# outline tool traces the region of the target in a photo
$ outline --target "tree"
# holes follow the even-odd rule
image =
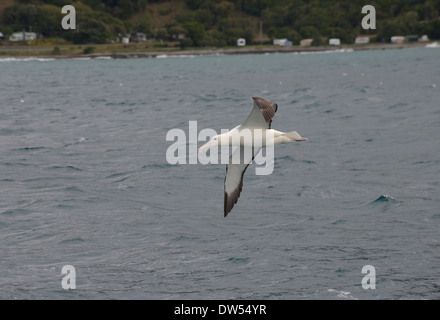
[[[260,17],[262,14],[263,10],[267,9],[270,6],[277,2],[278,1],[264,0],[238,0],[237,2],[237,6],[242,10],[245,12],[255,16]]]
[[[405,35],[407,32],[407,28],[403,21],[400,19],[395,19],[391,20],[379,21],[377,30],[378,38],[381,39],[385,39],[385,41],[390,41],[391,36]]]
[[[225,34],[219,31],[214,29],[207,32],[204,37],[200,44],[203,46],[223,47],[227,45],[227,42],[225,38]]]
[[[203,26],[199,23],[195,21],[191,21],[184,23],[183,27],[188,31],[188,35],[189,37],[193,42],[194,46],[199,46],[204,37],[205,33]]]
[[[80,44],[95,43],[104,43],[108,41],[112,36],[108,27],[102,22],[98,20],[93,18],[87,19],[82,19],[77,22],[81,25],[79,32],[73,32],[71,37],[74,43]]]
[[[6,26],[1,29],[3,34],[5,38],[9,36],[13,33],[13,29],[11,27],[7,26]]]

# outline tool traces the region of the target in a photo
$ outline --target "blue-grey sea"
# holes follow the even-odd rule
[[[216,55],[135,59],[0,59],[0,299],[440,299],[440,48],[413,49],[364,51],[341,50],[311,54]],[[255,164],[247,169],[240,199],[227,218],[223,218],[223,187],[225,164],[169,164],[165,154],[173,141],[166,141],[167,132],[176,127],[188,132],[189,121],[197,121],[198,129],[231,129],[245,120],[252,107],[252,96],[262,96],[280,105],[271,127],[283,131],[296,130],[310,141],[275,146],[275,166],[272,175],[255,175]],[[76,289],[64,289],[62,282],[74,273],[61,273],[65,265],[74,266],[75,278],[68,281]],[[361,273],[365,265],[373,266],[375,272]]]

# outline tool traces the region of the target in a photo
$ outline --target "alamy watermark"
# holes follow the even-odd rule
[[[76,289],[76,271],[74,266],[70,265],[66,265],[62,267],[61,275],[65,275],[62,280],[61,283],[62,288],[66,290],[72,289]]]
[[[67,12],[67,15],[63,17],[62,22],[61,20],[61,25],[64,30],[76,29],[76,8],[72,5],[66,5],[61,8],[61,13],[66,14]],[[376,11],[374,5],[364,5],[361,10],[362,14],[368,14],[362,18],[361,26],[365,30],[372,29],[376,29]]]
[[[66,5],[62,7],[61,12],[61,13],[66,14],[67,12],[67,15],[63,17],[62,22],[61,20],[61,25],[64,30],[75,29],[76,29],[76,10],[74,6],[72,5]]]
[[[230,130],[226,129],[222,129],[219,135],[214,129],[206,128],[198,132],[197,125],[197,121],[189,121],[188,130],[188,134],[183,130],[178,128],[174,128],[168,131],[166,135],[166,141],[173,141],[166,151],[166,160],[170,164],[241,164],[254,162],[261,167],[255,167],[255,175],[268,175],[273,172],[274,164],[274,131],[259,128],[251,129],[246,128],[239,131],[235,129]],[[199,148],[197,146],[199,142],[207,142]]]
[[[68,290],[76,289],[76,270],[74,266],[70,265],[64,265],[60,274],[65,276],[62,278],[61,285],[63,289]],[[366,265],[362,267],[362,274],[366,274],[361,281],[362,288],[366,290],[371,289],[376,289],[376,270],[374,266],[370,265]]]
[[[363,278],[361,282],[363,290],[364,289],[376,289],[376,271],[374,266],[370,265],[365,265],[362,269],[362,274],[366,274]]]
[[[365,30],[372,29],[376,29],[376,11],[374,6],[370,5],[364,5],[361,11],[363,14],[367,14],[367,15],[363,17],[361,24],[363,29]]]
[[[72,29],[76,29],[76,8],[72,5],[66,5],[61,8],[61,13],[68,14],[62,18],[61,24],[63,29],[66,30]],[[363,29],[367,30],[368,29],[376,29],[376,11],[374,5],[364,5],[361,10],[362,14],[368,14],[363,17],[361,24]]]

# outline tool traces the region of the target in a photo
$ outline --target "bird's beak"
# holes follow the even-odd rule
[[[199,148],[198,147],[198,152],[199,152],[209,149],[211,146],[211,141],[209,141],[203,145]]]

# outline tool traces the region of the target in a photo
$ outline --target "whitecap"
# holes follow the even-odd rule
[[[440,46],[440,44],[438,42],[435,42],[428,44],[424,47],[429,48],[439,48]]]
[[[346,49],[339,49],[316,51],[304,51],[298,52],[301,54],[322,54],[339,53],[347,53],[354,52],[354,50],[350,48]]]
[[[0,58],[0,62],[18,62],[37,61],[44,62],[49,61],[53,61],[57,59],[51,58],[45,58],[31,57],[27,57],[25,58]]]
[[[156,58],[193,58],[201,56],[215,56],[215,54],[206,54],[200,53],[202,54],[170,54],[172,55],[163,54],[157,55]]]
[[[336,293],[337,294],[336,297],[341,298],[355,300],[357,300],[357,298],[353,297],[351,293],[349,291],[345,291],[332,289],[328,289],[327,291],[332,293]]]

